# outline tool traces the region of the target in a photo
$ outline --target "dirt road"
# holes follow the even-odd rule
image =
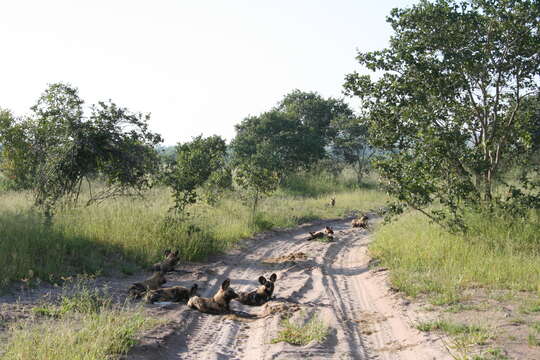
[[[387,288],[385,272],[373,272],[368,267],[367,245],[370,239],[366,230],[350,228],[350,222],[345,220],[297,228],[293,230],[268,233],[245,243],[243,247],[227,255],[215,258],[209,263],[181,268],[190,272],[170,275],[168,285],[190,285],[196,281],[201,287],[202,296],[212,296],[225,278],[231,279],[231,285],[237,292],[255,289],[259,275],[268,276],[275,272],[278,277],[275,286],[276,299],[261,307],[248,307],[234,301],[230,304],[234,310],[261,316],[255,320],[240,321],[229,317],[203,314],[179,304],[161,306],[153,305],[152,313],[171,319],[170,323],[145,336],[142,343],[128,354],[127,359],[296,359],[300,358],[323,359],[415,359],[451,359],[441,341],[418,331],[412,325],[420,317],[405,302]],[[290,314],[299,321],[315,314],[331,328],[329,336],[323,344],[311,343],[305,346],[295,346],[284,343],[271,343],[279,332],[281,315]],[[326,225],[334,226],[335,242],[305,241],[307,231],[321,230]],[[292,261],[282,258],[292,254],[299,254],[299,259]]]

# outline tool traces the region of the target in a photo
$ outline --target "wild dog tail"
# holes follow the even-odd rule
[[[224,315],[224,318],[230,320],[245,322],[251,322],[256,320],[259,319],[259,316],[245,312],[241,311],[233,311],[229,314]]]

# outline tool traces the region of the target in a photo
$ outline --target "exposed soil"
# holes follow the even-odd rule
[[[245,242],[237,249],[227,254],[214,257],[205,263],[177,265],[180,271],[168,274],[166,286],[180,285],[188,287],[195,282],[200,286],[200,296],[213,296],[224,279],[229,278],[236,292],[252,290],[258,285],[257,279],[261,275],[268,277],[273,273],[277,274],[273,300],[260,307],[245,306],[233,300],[231,307],[236,313],[232,315],[207,315],[188,308],[183,304],[165,303],[146,306],[150,315],[169,319],[168,323],[144,335],[140,342],[125,358],[132,359],[294,359],[302,358],[323,359],[451,359],[450,355],[438,335],[420,332],[412,325],[431,313],[421,313],[388,288],[385,271],[370,269],[367,248],[370,238],[367,230],[350,228],[350,219],[306,225],[289,231],[267,232]],[[305,346],[296,346],[285,343],[271,343],[280,330],[280,322],[284,317],[305,318],[315,314],[331,328],[325,343],[320,344],[313,342]],[[42,301],[43,296],[52,297],[60,291],[51,285],[37,288],[0,297],[1,315],[12,320],[28,316],[30,307]],[[96,286],[107,286],[118,301],[123,301],[128,285],[147,277],[149,273],[142,273],[135,276],[102,279],[98,280]],[[335,233],[333,242],[305,241],[307,231],[321,230],[326,225],[333,226]]]
[[[342,221],[301,227],[293,230],[267,233],[245,243],[243,248],[203,265],[182,267],[192,273],[170,276],[172,283],[188,286],[195,281],[202,287],[202,296],[212,296],[225,278],[231,279],[231,285],[237,292],[255,289],[259,275],[268,276],[275,272],[278,276],[275,286],[275,299],[260,307],[249,307],[233,301],[230,305],[238,314],[221,316],[202,314],[181,305],[167,305],[163,308],[154,307],[155,316],[168,316],[173,322],[144,336],[143,343],[132,350],[127,358],[132,359],[294,359],[301,358],[324,359],[450,359],[443,343],[434,335],[421,333],[412,326],[416,316],[399,297],[388,289],[383,273],[370,271],[367,250],[369,235],[364,229],[350,229],[350,221]],[[298,318],[307,317],[314,313],[331,328],[330,335],[323,344],[311,343],[305,346],[295,346],[284,343],[270,343],[278,334],[281,318],[293,315]],[[307,231],[319,230],[325,225],[332,225],[336,233],[334,242],[305,241]]]

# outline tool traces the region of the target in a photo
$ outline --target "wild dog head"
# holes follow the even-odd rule
[[[206,313],[217,314],[222,314],[230,311],[230,301],[236,298],[238,298],[238,294],[230,287],[230,280],[226,279],[222,284],[220,288],[216,294],[211,298],[205,298],[197,296],[194,296],[190,298],[187,305],[192,308],[197,309],[202,312]]]
[[[242,292],[236,300],[245,305],[258,306],[263,304],[269,300],[272,296],[274,289],[274,283],[277,278],[277,274],[273,273],[268,280],[264,276],[260,276],[258,280],[261,285],[255,290],[250,292]]]
[[[164,262],[165,263],[166,263],[173,266],[179,261],[179,251],[177,250],[173,252],[169,250],[169,251],[166,255]]]
[[[174,252],[169,249],[167,249],[164,253],[165,259],[162,261],[153,265],[151,269],[157,271],[168,272],[172,271],[179,260],[179,252],[178,250],[174,251]]]
[[[325,229],[325,233],[328,235],[334,234],[333,228],[328,226],[326,226]]]
[[[257,290],[258,293],[265,296],[268,300],[272,297],[274,290],[274,284],[277,278],[277,276],[274,272],[269,278],[270,279],[266,279],[264,276],[260,276],[258,280],[261,285]]]
[[[332,207],[334,207],[336,202],[336,201],[335,197],[332,197],[331,199],[331,203],[330,203]]]
[[[214,295],[213,300],[218,303],[223,304],[227,304],[227,309],[230,302],[230,301],[236,298],[238,298],[239,295],[230,287],[230,281],[231,280],[227,279],[222,283],[221,287],[218,292]]]

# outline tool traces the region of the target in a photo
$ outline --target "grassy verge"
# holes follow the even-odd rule
[[[380,228],[370,249],[374,256],[381,259],[383,264],[391,269],[391,280],[394,286],[409,295],[429,294],[434,304],[450,304],[459,301],[464,289],[471,288],[503,289],[535,292],[540,293],[540,221],[537,215],[530,222],[519,222],[512,219],[491,216],[471,215],[467,220],[472,229],[468,235],[460,235],[450,234],[418,214],[407,214],[397,221]]]
[[[329,332],[329,327],[315,315],[303,325],[298,324],[289,319],[284,319],[281,323],[282,328],[279,332],[277,338],[272,339],[272,343],[285,342],[294,345],[306,345],[313,341],[320,343],[324,342]]]
[[[489,330],[483,327],[476,325],[472,325],[455,323],[445,320],[435,320],[437,321],[423,322],[416,325],[417,329],[424,332],[436,331],[440,331],[446,334],[456,337],[455,341],[465,345],[484,345],[492,336]]]
[[[129,308],[124,306],[113,305],[107,295],[81,286],[70,290],[71,295],[64,294],[57,304],[44,304],[34,309],[35,317],[12,325],[7,333],[7,339],[0,353],[1,360],[30,359],[42,360],[65,359],[80,359],[91,360],[114,359],[126,353],[136,343],[138,334],[142,331],[157,325],[158,321],[147,318],[143,313],[142,307]]]
[[[367,209],[384,205],[385,196],[371,188],[347,189],[338,187],[335,208],[328,205],[333,182],[319,178],[318,188],[311,179],[306,187],[323,194],[319,196],[303,196],[293,195],[286,189],[281,189],[274,195],[262,201],[255,221],[250,221],[250,206],[242,202],[237,193],[231,193],[214,206],[198,204],[190,208],[191,217],[185,222],[165,222],[167,211],[172,204],[170,193],[165,189],[156,189],[148,193],[145,199],[119,199],[91,207],[60,211],[56,216],[53,226],[49,228],[42,225],[42,220],[31,212],[31,200],[22,193],[5,193],[0,195],[0,233],[2,237],[0,244],[0,289],[13,280],[37,280],[55,281],[63,276],[81,273],[93,274],[115,268],[129,274],[138,266],[146,266],[158,260],[165,249],[170,248],[178,249],[185,260],[199,260],[210,254],[223,251],[231,247],[240,239],[248,237],[265,229],[290,227],[309,220],[340,217],[349,214],[352,210]],[[296,189],[302,186],[296,180]]]

